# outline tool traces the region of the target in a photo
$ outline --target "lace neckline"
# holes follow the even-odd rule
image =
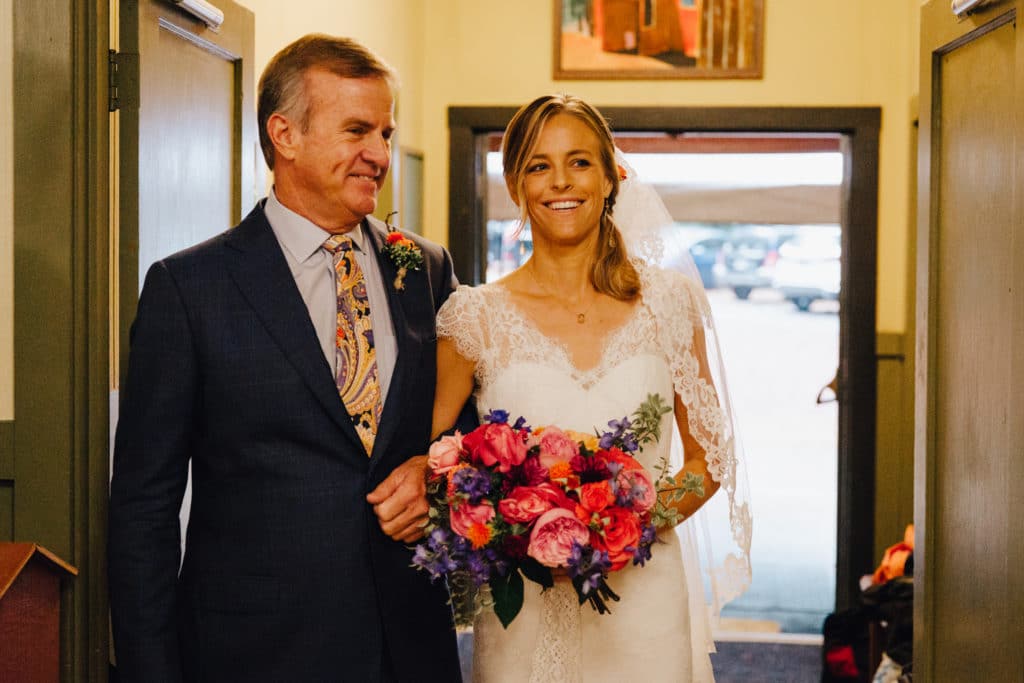
[[[525,330],[541,343],[551,348],[569,371],[571,376],[582,386],[589,386],[594,384],[611,368],[622,354],[619,350],[623,343],[634,337],[632,333],[640,320],[644,302],[642,294],[630,313],[623,322],[616,327],[605,332],[600,343],[601,348],[597,363],[591,367],[581,368],[574,360],[569,346],[563,341],[544,332],[540,327],[513,299],[510,290],[501,283],[493,283],[485,286],[493,290],[502,301],[502,309],[510,316],[518,320]]]

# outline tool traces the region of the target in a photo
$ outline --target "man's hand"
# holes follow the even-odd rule
[[[426,497],[426,480],[427,456],[412,457],[397,467],[367,496],[367,500],[373,507],[384,533],[396,541],[411,543],[423,537],[423,528],[427,525],[429,508]]]

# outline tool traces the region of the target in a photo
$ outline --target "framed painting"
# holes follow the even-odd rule
[[[761,78],[764,31],[764,0],[554,0],[554,79],[559,80],[592,79],[616,79]]]

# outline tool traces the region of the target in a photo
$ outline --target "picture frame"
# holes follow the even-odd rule
[[[554,0],[554,45],[553,76],[555,80],[606,79],[659,80],[664,79],[757,79],[763,76],[764,0]]]

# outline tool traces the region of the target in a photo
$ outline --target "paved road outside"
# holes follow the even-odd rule
[[[709,297],[717,325],[742,442],[747,459],[754,524],[752,553],[753,583],[749,592],[726,608],[722,615],[779,621],[785,633],[820,633],[823,619],[834,608],[835,581],[837,478],[837,404],[816,404],[817,393],[834,377],[838,362],[838,305],[833,302],[816,302],[809,312],[801,312],[772,290],[755,290],[748,301],[738,300],[730,290],[710,290]]]

